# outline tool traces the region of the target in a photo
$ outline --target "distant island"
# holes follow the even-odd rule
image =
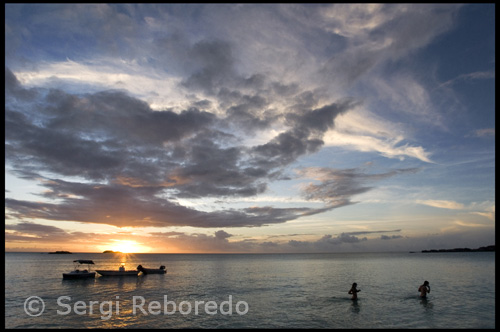
[[[488,245],[490,246],[481,247],[476,249],[464,248],[445,249],[441,249],[437,250],[436,249],[428,250],[424,250],[420,251],[423,253],[427,253],[446,252],[494,252],[495,250],[495,245]]]
[[[105,250],[103,253],[122,253],[119,251]]]
[[[67,251],[57,251],[53,252],[49,252],[49,254],[72,254],[71,252]]]

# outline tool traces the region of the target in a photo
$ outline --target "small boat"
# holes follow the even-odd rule
[[[164,265],[161,265],[158,269],[150,268],[146,268],[141,266],[143,265],[139,265],[137,268],[138,271],[140,271],[144,274],[166,274],[167,272]]]
[[[116,270],[96,270],[96,272],[103,276],[136,276],[138,275],[140,271],[136,270],[126,270],[123,264],[118,268],[120,269]]]
[[[72,271],[68,273],[63,273],[63,279],[79,279],[94,278],[95,276],[95,272],[91,272],[90,269],[90,265],[94,265],[94,262],[91,260],[74,260],[73,262],[75,266],[73,271]],[[81,270],[79,267],[84,264],[88,265],[88,268],[86,269]]]

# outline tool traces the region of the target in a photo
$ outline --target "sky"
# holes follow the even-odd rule
[[[495,4],[5,4],[5,251],[46,251],[101,252],[105,250],[152,253],[292,253],[402,251],[495,245]]]

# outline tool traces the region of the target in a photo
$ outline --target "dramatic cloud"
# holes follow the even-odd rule
[[[353,107],[353,101],[345,100],[314,109],[299,108],[297,112],[285,114],[288,128],[265,144],[249,147],[241,145],[231,130],[222,131],[227,120],[194,107],[178,112],[168,110],[154,111],[145,103],[122,92],[109,91],[76,95],[53,89],[24,89],[10,70],[6,69],[6,161],[15,173],[34,180],[44,179],[39,184],[48,189],[43,195],[45,202],[30,202],[7,198],[6,205],[11,217],[103,223],[118,226],[188,226],[205,227],[256,226],[289,221],[301,216],[324,212],[326,209],[255,207],[238,210],[204,212],[184,207],[174,202],[172,198],[237,197],[255,196],[265,191],[269,180],[276,179],[281,170],[302,156],[315,152],[323,145],[322,137],[326,131],[333,128],[335,117]],[[68,181],[44,176],[44,173],[82,178],[83,182]],[[228,109],[231,119],[234,115],[234,105]],[[240,116],[246,112],[245,108],[239,108]]]
[[[166,240],[181,252],[184,243],[195,251],[329,251],[352,246],[397,244],[405,238],[378,229],[409,230],[416,221],[436,217],[420,214],[434,206],[449,217],[426,227],[436,231],[458,226],[456,219],[470,226],[494,219],[492,176],[494,169],[494,66],[494,6],[458,4],[317,4],[7,4],[5,19],[5,96],[6,236],[10,242],[73,238],[72,222],[91,224],[98,230],[131,226],[147,240]],[[372,228],[364,226],[387,218],[400,220],[401,224],[380,224]],[[277,240],[283,233],[303,234],[306,227],[311,233]],[[105,235],[96,231],[94,238],[105,240]],[[366,235],[352,229],[368,229]],[[383,193],[384,199],[369,197]]]

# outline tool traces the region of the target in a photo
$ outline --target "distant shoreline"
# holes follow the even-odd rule
[[[436,249],[427,250],[423,250],[420,252],[424,253],[451,252],[495,252],[495,245],[488,245],[490,246],[480,247],[475,249],[465,248],[444,249],[440,249],[436,250]]]

